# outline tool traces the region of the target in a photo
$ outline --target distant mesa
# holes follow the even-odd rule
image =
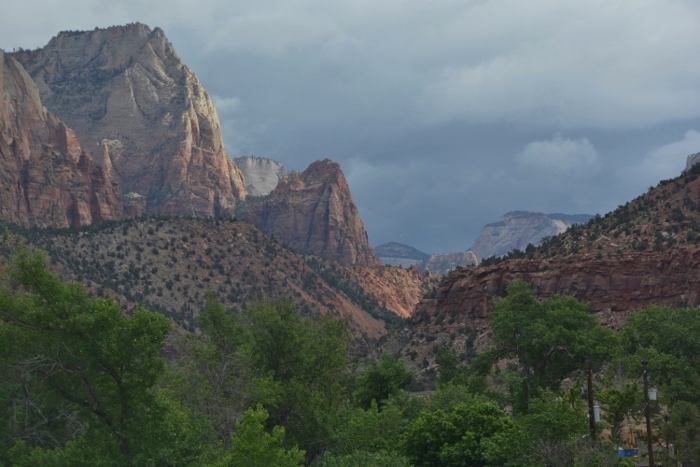
[[[481,260],[471,251],[466,251],[464,252],[457,252],[435,255],[431,256],[417,265],[417,268],[422,272],[427,271],[439,274],[446,274],[460,267],[477,266]]]
[[[514,249],[524,251],[529,244],[538,245],[546,237],[553,237],[567,230],[573,224],[584,224],[594,217],[587,214],[570,215],[564,214],[548,214],[524,211],[515,211],[507,213],[501,217],[500,221],[488,224],[483,228],[479,236],[469,250],[480,258],[497,257],[505,255]]]
[[[420,263],[430,258],[430,255],[408,245],[395,242],[389,242],[374,247],[374,252],[381,263],[386,265],[406,268],[411,266],[415,266]]]
[[[312,252],[345,265],[375,266],[379,264],[369,243],[367,235],[355,204],[352,199],[348,185],[338,163],[327,159],[313,163],[302,173],[294,171],[286,175],[264,201],[252,205],[246,213],[245,217],[268,235],[292,247]]]
[[[243,157],[235,158],[234,161],[243,174],[245,181],[247,190],[250,195],[257,196],[264,196],[269,194],[277,185],[282,178],[286,175],[286,171],[283,165],[279,162],[263,157],[247,156]]]

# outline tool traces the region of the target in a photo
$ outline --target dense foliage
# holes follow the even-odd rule
[[[344,323],[327,318],[303,318],[287,300],[253,306],[240,313],[227,311],[212,292],[199,316],[200,334],[190,334],[174,328],[164,316],[141,308],[127,317],[112,300],[88,296],[78,285],[64,283],[46,269],[43,254],[31,252],[10,236],[0,245],[9,259],[0,268],[0,465],[188,465],[463,466],[629,465],[614,452],[629,428],[639,426],[642,417],[641,360],[646,358],[652,383],[659,389],[660,398],[653,406],[654,442],[664,449],[659,455],[682,465],[700,465],[700,346],[700,309],[669,310],[652,307],[632,315],[620,334],[601,327],[584,304],[565,296],[536,301],[526,283],[512,283],[505,298],[496,300],[492,321],[493,347],[464,366],[447,346],[437,349],[437,390],[416,396],[405,392],[413,376],[406,362],[388,354],[363,363],[353,360],[349,334]],[[599,430],[610,434],[593,446],[588,435],[587,406],[578,394],[587,368],[595,370],[595,393],[604,411]]]

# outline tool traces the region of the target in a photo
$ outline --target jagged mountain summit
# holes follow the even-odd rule
[[[388,242],[374,247],[374,253],[382,264],[394,266],[407,267],[414,266],[421,262],[430,258],[430,255],[408,245],[395,242]]]
[[[240,171],[224,149],[219,120],[213,102],[196,76],[180,59],[160,28],[151,29],[145,25],[136,23],[89,31],[65,31],[58,34],[42,49],[13,53],[36,82],[44,105],[76,131],[78,138],[99,164],[121,185],[128,214],[184,215],[200,217],[233,217],[237,200],[245,197],[247,191]]]
[[[286,175],[286,171],[284,167],[281,163],[268,158],[251,156],[235,158],[234,161],[243,174],[248,192],[251,196],[264,196],[269,194],[277,185],[282,178]]]
[[[98,167],[84,151],[73,130],[45,108],[34,82],[18,62],[0,49],[0,219],[24,226],[63,227],[87,225],[95,222],[118,219],[123,215],[122,200],[119,189],[112,180],[108,171]]]
[[[480,258],[497,257],[502,256],[513,250],[523,250],[530,244],[537,246],[546,237],[555,236],[565,231],[572,225],[587,223],[593,216],[585,214],[576,215],[556,214],[548,214],[524,211],[515,211],[504,214],[498,222],[487,224],[482,230],[479,236],[469,250]]]
[[[375,266],[379,264],[368,241],[368,237],[351,196],[347,182],[338,163],[326,159],[312,163],[302,174],[294,171],[286,175],[264,201],[251,205],[245,216],[249,220],[268,235],[292,247],[312,252],[346,265]]]

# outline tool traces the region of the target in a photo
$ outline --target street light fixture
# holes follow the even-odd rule
[[[643,374],[644,390],[645,406],[646,428],[647,432],[648,462],[649,467],[654,467],[653,448],[650,415],[650,407],[649,400],[656,400],[656,390],[651,391],[648,386],[648,373],[647,368],[648,360],[644,359],[642,362],[644,371]]]

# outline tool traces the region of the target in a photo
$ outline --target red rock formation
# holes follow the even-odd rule
[[[44,109],[36,86],[20,64],[0,50],[0,143],[0,219],[25,226],[33,225],[58,227],[79,226],[101,221],[119,219],[123,213],[120,191],[107,172],[98,166],[83,150],[74,132],[55,116]]]
[[[428,274],[422,276],[416,268],[403,269],[395,267],[358,267],[348,267],[353,281],[359,285],[367,294],[387,309],[404,318],[410,317],[414,309],[428,289],[436,281],[436,276]]]
[[[543,298],[554,294],[572,296],[589,303],[592,312],[602,313],[602,320],[617,324],[631,311],[641,309],[651,304],[674,307],[697,305],[700,299],[700,247],[693,247],[663,252],[629,252],[622,255],[602,259],[591,253],[578,254],[556,259],[516,260],[507,261],[487,268],[472,268],[455,271],[446,278],[434,299],[424,300],[418,307],[415,314],[417,320],[442,314],[459,315],[476,320],[487,318],[492,308],[492,297],[505,295],[507,285],[520,278],[531,284],[536,296]]]
[[[96,155],[97,162],[110,171],[123,188],[124,194],[133,193],[145,197],[147,213],[166,215],[212,216],[233,217],[237,200],[245,197],[246,190],[242,175],[224,149],[218,117],[212,101],[195,75],[182,63],[160,28],[151,29],[139,23],[120,27],[113,27],[85,32],[62,32],[40,50],[15,54],[35,80],[46,107],[74,128],[83,145]],[[138,214],[141,208],[128,204],[128,213]]]
[[[292,172],[283,178],[264,202],[252,205],[246,215],[249,220],[267,234],[290,246],[310,251],[345,265],[375,266],[379,264],[369,244],[367,234],[351,196],[349,188],[338,163],[327,160],[313,162],[303,173]]]

